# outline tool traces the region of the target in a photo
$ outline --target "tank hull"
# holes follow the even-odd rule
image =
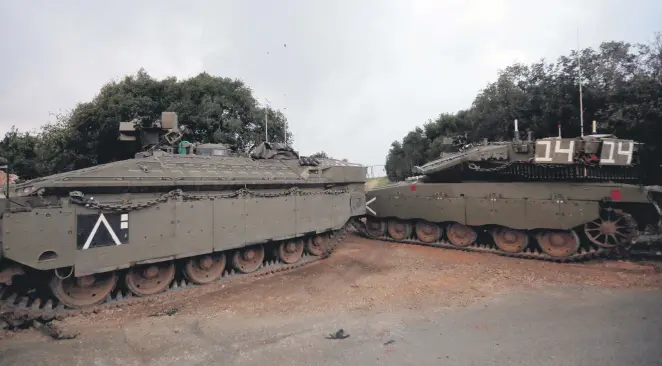
[[[565,261],[589,258],[628,250],[642,232],[660,227],[659,193],[649,191],[638,185],[603,183],[540,182],[504,183],[482,182],[447,183],[413,182],[393,184],[366,192],[367,214],[365,222],[356,226],[367,236],[378,239],[469,250],[487,251],[510,256]]]
[[[6,212],[3,218],[3,245],[5,258],[38,270],[48,270],[73,266],[76,277],[120,269],[132,266],[189,257],[311,235],[339,229],[353,216],[359,216],[365,212],[363,183],[326,189],[319,187],[304,188],[299,191],[288,189],[263,189],[259,187],[245,188],[239,191],[197,192],[193,195],[177,193],[133,195],[131,203],[112,202],[113,210],[94,208],[70,203],[64,199],[58,207],[36,208],[26,212]],[[94,197],[97,202],[110,202],[103,194]]]
[[[2,235],[0,262],[0,306],[3,310],[33,317],[62,316],[127,302],[127,297],[148,298],[184,285],[200,285],[241,276],[250,276],[286,270],[325,258],[341,238],[350,218],[364,216],[366,167],[334,160],[222,157],[154,153],[147,156],[32,180],[13,187],[9,199],[0,199]]]

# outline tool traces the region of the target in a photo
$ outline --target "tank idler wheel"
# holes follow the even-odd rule
[[[607,209],[603,213],[599,218],[584,225],[585,236],[592,242],[597,245],[604,248],[612,248],[619,245],[628,245],[627,240],[632,236],[632,230],[627,224],[622,214],[615,210]]]
[[[527,233],[521,231],[508,228],[498,228],[493,230],[492,231],[492,237],[497,247],[501,250],[508,253],[518,253],[524,250],[528,246],[529,240]]]
[[[285,263],[290,264],[297,262],[302,256],[304,248],[304,242],[300,239],[295,240],[291,240],[285,241],[280,243],[277,250],[278,257]]]
[[[315,256],[319,256],[323,254],[328,250],[329,240],[326,235],[316,235],[308,240],[306,243],[306,251],[310,254]]]
[[[420,241],[427,243],[433,243],[439,240],[443,234],[443,230],[441,226],[435,223],[424,221],[417,221],[415,225],[415,231],[417,236]]]
[[[466,247],[471,245],[475,243],[477,239],[477,235],[476,231],[469,227],[458,223],[454,223],[449,225],[447,229],[447,235],[451,244],[460,247]]]
[[[156,294],[166,290],[173,279],[175,275],[175,264],[171,261],[143,265],[129,269],[125,277],[125,282],[129,290],[136,296],[147,296]]]
[[[232,264],[235,269],[242,273],[251,273],[257,270],[265,259],[265,253],[263,245],[254,245],[247,247],[238,250],[234,252],[232,259]]]
[[[378,218],[372,217],[366,217],[366,230],[369,236],[376,237],[380,237],[386,234],[386,223],[382,220]]]
[[[550,231],[541,233],[537,235],[537,240],[539,245],[544,252],[549,255],[557,258],[570,256],[574,254],[578,251],[580,244],[579,238],[573,229],[569,231]]]
[[[396,219],[390,219],[387,225],[387,229],[388,233],[393,239],[398,240],[403,240],[408,239],[412,232],[412,225],[408,222],[404,220]]]
[[[226,266],[226,257],[224,253],[214,253],[198,257],[188,258],[184,267],[184,274],[186,278],[195,283],[200,285],[210,283],[220,278]]]
[[[113,270],[112,272],[102,273],[78,277],[71,276],[64,279],[54,273],[49,285],[50,289],[57,299],[67,307],[79,309],[97,305],[103,302],[108,295],[114,290],[117,282],[117,275]]]

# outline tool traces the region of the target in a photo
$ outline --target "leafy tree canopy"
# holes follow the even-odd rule
[[[321,152],[317,152],[311,155],[310,157],[315,158],[329,158],[325,151],[319,151]]]

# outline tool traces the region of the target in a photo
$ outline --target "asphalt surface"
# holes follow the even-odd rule
[[[287,317],[269,316],[245,320],[225,318],[221,315],[151,317],[124,324],[123,329],[105,328],[103,324],[85,331],[77,339],[55,341],[45,336],[14,337],[0,341],[0,365],[384,365],[662,365],[662,292],[658,290],[607,289],[595,287],[545,286],[544,289],[521,292],[506,292],[485,301],[476,302],[466,307],[436,308],[432,303],[425,311],[401,309],[379,313],[331,313],[300,318],[293,314]],[[330,335],[341,328],[350,336],[344,339],[326,339]]]

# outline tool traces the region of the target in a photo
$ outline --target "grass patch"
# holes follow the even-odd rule
[[[384,186],[391,183],[387,177],[378,177],[380,178],[376,178],[368,179],[368,180],[365,184],[365,188],[368,190],[378,188],[382,186]]]

